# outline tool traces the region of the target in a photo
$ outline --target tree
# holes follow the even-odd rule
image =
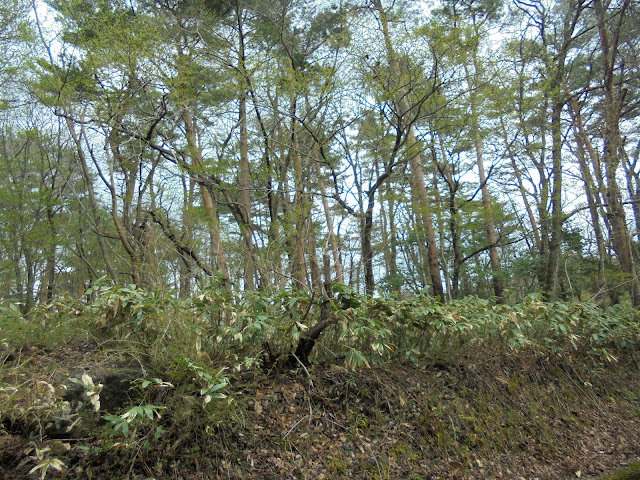
[[[566,85],[570,51],[577,46],[577,41],[589,31],[589,26],[580,26],[587,3],[581,0],[569,0],[550,9],[541,2],[516,1],[516,5],[525,16],[527,23],[527,30],[532,28],[539,43],[537,56],[543,67],[543,80],[541,84],[545,111],[550,115],[549,135],[551,139],[551,164],[548,168],[542,159],[536,160],[541,177],[549,178],[549,185],[544,185],[545,195],[549,194],[550,212],[547,211],[546,201],[543,197],[539,203],[542,255],[546,256],[547,262],[539,277],[549,298],[553,298],[557,292],[558,270],[562,239],[562,227],[566,219],[562,206],[563,169],[562,164],[563,143],[562,122],[562,113],[567,102],[567,95],[562,85]]]
[[[378,84],[380,98],[385,99],[389,115],[387,116],[396,132],[396,140],[384,174],[378,177],[379,185],[373,192],[389,177],[397,163],[396,157],[401,153],[401,148],[406,147],[405,157],[399,161],[409,161],[412,174],[411,181],[412,189],[416,204],[416,215],[418,227],[425,234],[428,264],[434,296],[444,300],[444,292],[442,284],[437,243],[429,206],[430,202],[425,183],[421,148],[414,131],[414,125],[424,113],[425,105],[431,96],[436,92],[435,77],[430,80],[419,74],[419,68],[413,65],[408,58],[399,56],[394,49],[389,28],[388,14],[379,0],[373,0],[372,5],[381,27],[382,40],[384,44],[387,68],[375,67],[373,80]],[[368,246],[363,251],[365,262],[365,282],[368,292],[373,291],[372,253]],[[369,245],[369,237],[372,226],[373,196],[369,196],[369,202],[364,220],[363,237],[363,245]]]
[[[467,2],[445,1],[439,15],[452,25],[452,31],[447,35],[454,37],[455,47],[442,55],[452,57],[453,62],[460,63],[464,72],[470,111],[467,121],[469,125],[476,161],[482,201],[486,222],[487,242],[491,267],[493,274],[493,284],[494,294],[498,301],[503,301],[503,284],[498,251],[498,240],[488,184],[488,176],[485,170],[485,162],[483,144],[483,133],[481,129],[481,115],[480,108],[490,86],[486,80],[487,73],[483,65],[491,62],[486,58],[481,60],[480,52],[490,24],[498,18],[502,7],[501,3],[492,0]]]
[[[625,84],[626,76],[634,76],[638,71],[637,65],[629,70],[625,67],[626,62],[621,50],[621,42],[624,42],[624,29],[627,24],[626,20],[631,14],[631,0],[625,0],[611,6],[611,10],[607,12],[601,0],[594,0],[597,26],[600,42],[600,49],[603,72],[602,84],[604,96],[603,103],[604,131],[602,137],[604,145],[603,163],[605,167],[606,185],[605,197],[607,208],[607,216],[611,229],[611,240],[623,271],[631,276],[632,287],[631,292],[634,306],[640,305],[640,282],[631,250],[631,243],[617,178],[617,173],[622,160],[624,145],[620,129],[624,109],[627,105]]]
[[[10,91],[10,87],[17,88],[21,83],[16,80],[21,78],[27,61],[26,46],[32,35],[27,19],[29,4],[24,0],[7,0],[0,8],[0,111],[15,105],[18,100],[15,94],[15,90]]]
[[[64,269],[61,258],[67,245],[61,231],[71,230],[74,222],[69,198],[81,185],[78,173],[73,167],[75,159],[73,152],[58,129],[62,126],[54,124],[47,125],[29,125],[20,130],[15,129],[15,125],[3,124],[0,136],[0,178],[2,178],[0,223],[3,227],[0,236],[2,270],[5,274],[2,289],[4,298],[17,298],[23,314],[28,313],[37,302],[50,302],[58,292],[65,292],[57,283],[58,272]]]

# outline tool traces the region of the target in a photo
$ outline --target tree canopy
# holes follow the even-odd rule
[[[371,295],[430,295],[444,302],[472,295],[513,303],[536,291],[548,298],[640,303],[637,263],[640,237],[639,92],[640,5],[635,0],[467,1],[416,2],[371,0],[334,2],[203,0],[173,1],[67,0],[27,3],[15,0],[0,9],[1,189],[0,256],[2,297],[20,302],[23,312],[59,296],[80,294],[104,276],[110,283],[171,291],[185,299],[216,280],[228,291],[306,290],[321,298],[339,283]]]

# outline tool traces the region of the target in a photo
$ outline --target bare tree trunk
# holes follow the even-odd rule
[[[562,43],[557,50],[554,60],[553,82],[547,95],[551,105],[551,127],[550,127],[552,142],[551,200],[550,235],[548,246],[548,262],[546,267],[545,288],[548,298],[555,299],[558,283],[558,272],[562,239],[562,228],[566,218],[562,211],[562,193],[563,183],[562,160],[562,149],[563,145],[561,115],[567,101],[564,91],[559,87],[565,83],[566,71],[566,59],[574,37],[574,32],[585,3],[581,0],[570,3],[563,19],[562,34]]]
[[[598,195],[598,190],[589,168],[589,163],[586,158],[587,151],[589,156],[593,160],[597,158],[597,154],[584,128],[579,106],[575,98],[571,96],[569,103],[572,116],[574,133],[577,141],[577,150],[576,155],[579,161],[581,173],[585,187],[585,192],[595,236],[598,253],[598,292],[596,292],[597,298],[601,296],[600,292],[605,292],[607,289],[607,284],[605,272],[605,265],[606,251],[604,239],[601,228],[597,205]],[[613,303],[617,303],[617,294],[612,299]]]
[[[69,116],[65,116],[65,120],[75,146],[80,161],[81,169],[87,190],[89,201],[89,207],[92,213],[96,237],[103,259],[106,271],[114,284],[118,281],[118,277],[112,264],[103,234],[101,230],[99,209],[93,184],[93,179],[89,170],[87,159],[84,151],[82,147],[82,143],[75,129],[73,122]],[[84,134],[81,126],[81,135]]]
[[[239,195],[239,202],[241,206],[242,222],[241,229],[245,243],[244,254],[245,265],[244,266],[244,285],[246,290],[252,290],[256,287],[254,283],[255,269],[253,255],[253,236],[250,185],[250,176],[248,154],[248,141],[246,111],[246,94],[243,92],[240,97],[240,165],[238,181],[240,190]]]
[[[460,275],[462,266],[461,237],[459,222],[457,195],[459,188],[459,181],[454,178],[453,166],[447,159],[447,155],[442,135],[437,134],[440,151],[442,158],[443,165],[438,167],[439,172],[444,179],[448,190],[448,197],[449,223],[448,227],[450,238],[451,248],[453,252],[452,270],[450,280],[450,289],[449,296],[453,299],[457,299],[459,292]]]
[[[246,291],[255,289],[254,278],[255,274],[252,218],[252,213],[250,187],[250,168],[248,154],[248,140],[246,106],[247,92],[243,86],[239,99],[240,148],[240,164],[238,181],[239,185],[239,202],[241,206],[242,223],[241,228],[245,243],[244,256],[245,263],[244,268],[244,284]],[[245,58],[245,52],[242,10],[236,5],[237,22],[239,35],[238,66],[241,75],[240,84],[247,76]]]
[[[111,212],[112,220],[121,243],[129,257],[130,262],[132,282],[138,287],[142,286],[140,274],[140,260],[138,254],[131,242],[128,231],[119,216],[118,199],[116,188],[116,184],[114,172],[114,164],[115,160],[118,155],[117,146],[112,136],[114,132],[112,129],[112,134],[107,139],[110,148],[109,163],[109,178],[107,184],[110,192],[111,202]],[[123,215],[126,215],[127,208],[123,206]]]
[[[489,246],[489,252],[490,264],[492,272],[494,294],[499,304],[504,301],[503,284],[497,246],[498,241],[495,229],[495,224],[491,204],[491,198],[489,193],[484,165],[482,140],[480,132],[478,106],[477,98],[479,85],[479,75],[478,71],[479,67],[476,53],[474,50],[473,57],[473,64],[475,72],[474,78],[471,77],[467,65],[464,66],[470,98],[471,110],[471,126],[481,191],[483,208],[486,220],[487,241]]]
[[[438,182],[438,176],[435,168],[432,174],[432,186],[434,193],[435,213],[438,230],[439,244],[443,247],[439,249],[440,267],[442,271],[446,288],[447,301],[452,300],[451,291],[451,280],[447,263],[444,253],[444,246],[446,243],[446,228],[442,213],[445,209],[442,197],[440,194]],[[433,162],[437,164],[437,158],[435,146],[433,144],[432,149]]]
[[[604,142],[604,159],[607,184],[606,198],[608,219],[611,226],[612,243],[618,257],[622,270],[631,276],[631,294],[634,307],[640,305],[640,286],[631,249],[631,243],[620,192],[616,176],[617,170],[621,160],[620,152],[623,147],[623,143],[620,133],[620,121],[624,95],[616,90],[615,70],[617,58],[619,37],[622,21],[630,4],[630,0],[623,0],[617,13],[619,19],[613,31],[609,30],[606,17],[606,12],[601,0],[594,0],[600,41],[601,56],[604,69],[604,95],[605,125],[603,138]]]
[[[550,237],[548,249],[548,260],[546,268],[545,285],[545,290],[549,299],[554,299],[556,295],[558,280],[558,271],[561,247],[562,235],[562,228],[564,221],[561,199],[562,189],[562,152],[561,112],[564,105],[563,101],[559,98],[559,94],[555,93],[552,96],[552,119],[551,123],[552,145],[552,180],[551,203],[552,209],[550,223]]]
[[[426,237],[428,262],[433,292],[434,297],[439,297],[441,301],[445,300],[441,276],[438,249],[430,209],[430,203],[424,180],[424,173],[422,163],[422,155],[421,148],[415,136],[412,121],[407,131],[409,161],[411,169],[413,194],[417,196],[418,206],[417,216],[419,228],[424,231]],[[401,71],[391,40],[386,12],[383,8],[380,0],[373,0],[373,4],[378,11],[389,65],[393,71],[397,72]],[[410,106],[405,93],[402,88],[398,93],[397,105],[400,109],[400,119],[407,121],[410,114]]]
[[[638,146],[636,149],[635,158],[629,159],[623,148],[622,152],[625,156],[624,168],[627,186],[627,191],[632,203],[632,208],[635,226],[635,232],[631,235],[632,239],[635,235],[636,241],[640,241],[640,174],[637,170],[638,162]]]
[[[418,195],[411,195],[411,206],[413,214],[410,221],[409,227],[409,231],[415,234],[417,249],[416,260],[415,264],[417,268],[418,277],[421,284],[421,288],[427,288],[431,283],[430,279],[429,254],[427,245],[425,227],[422,218],[422,209],[420,205]],[[411,184],[413,191],[414,187],[413,180]]]
[[[373,295],[375,288],[375,284],[373,268],[373,251],[371,241],[371,235],[373,228],[373,202],[369,202],[369,207],[361,219],[361,228],[362,236],[361,240],[362,244],[362,251],[363,257],[362,262],[364,269],[365,289],[365,293],[369,295]]]
[[[395,275],[398,275],[397,256],[398,256],[397,249],[398,237],[396,221],[396,203],[393,199],[389,199],[388,212],[389,231],[388,235],[389,259],[389,264],[390,272]]]
[[[193,243],[193,234],[194,228],[192,216],[193,203],[194,201],[195,180],[188,178],[184,175],[181,176],[183,187],[183,201],[182,214],[183,232],[181,240],[191,247]],[[179,295],[182,300],[190,297],[192,292],[193,263],[190,257],[178,249],[178,253],[180,257],[179,277]]]
[[[53,299],[55,287],[56,252],[57,247],[56,243],[57,231],[54,218],[54,214],[52,206],[47,206],[47,223],[51,237],[46,253],[46,263],[44,275],[41,282],[40,302],[49,302]]]
[[[311,284],[316,292],[321,292],[323,287],[322,276],[317,255],[317,247],[315,234],[313,226],[313,222],[310,217],[307,225],[308,231],[307,235],[309,247],[309,260],[311,276]]]
[[[321,171],[319,162],[316,162],[316,172],[318,177],[318,181],[323,207],[328,233],[328,238],[332,253],[335,272],[335,281],[339,283],[344,283],[343,273],[340,258],[337,239],[334,230],[333,219],[325,192],[324,178]]]
[[[201,183],[199,185],[204,208],[207,215],[208,227],[211,238],[216,270],[222,274],[223,278],[223,283],[228,284],[229,279],[225,255],[220,234],[220,228],[217,210],[212,196],[206,186]],[[196,132],[193,117],[188,108],[183,109],[182,117],[185,125],[185,133],[188,149],[193,165],[197,171],[202,169],[203,162],[202,153],[197,144],[196,137]]]
[[[422,166],[422,156],[420,152],[415,150],[420,148],[412,129],[411,127],[408,134],[410,162],[412,177],[412,188],[417,195],[419,202],[419,210],[416,215],[419,221],[418,225],[423,228],[426,238],[428,257],[429,270],[431,277],[431,281],[433,292],[433,296],[439,297],[441,301],[445,301],[440,269],[439,256],[433,223],[429,209],[430,202],[424,181],[424,172]]]
[[[305,259],[305,247],[306,243],[305,226],[307,218],[305,192],[305,187],[303,179],[303,165],[302,156],[299,147],[297,132],[297,122],[295,118],[295,101],[292,97],[291,116],[291,135],[294,164],[294,195],[291,220],[289,227],[290,237],[290,246],[293,258],[292,273],[296,288],[305,288],[307,285],[307,267]]]
[[[542,252],[542,242],[538,224],[529,200],[527,191],[524,185],[521,172],[516,162],[516,155],[512,150],[507,138],[506,127],[502,121],[501,127],[502,125],[503,134],[514,176],[516,180],[521,199],[527,213],[537,253]]]
[[[113,266],[101,229],[100,220],[100,216],[91,174],[88,167],[87,158],[83,149],[81,139],[84,135],[84,127],[81,126],[80,137],[76,131],[69,111],[63,107],[61,116],[64,117],[65,123],[73,141],[80,161],[82,174],[85,182],[89,199],[89,205],[93,218],[95,233],[103,259],[106,271],[112,282],[116,283],[118,280],[118,276]],[[52,65],[55,64],[53,55],[50,46],[45,39],[42,31],[41,24],[38,14],[35,1],[33,3],[33,12],[38,33],[43,45],[47,51],[48,57]]]
[[[381,194],[380,212],[380,216],[382,223],[382,227],[381,234],[383,246],[383,254],[385,262],[385,267],[387,275],[392,281],[391,290],[398,294],[400,290],[400,286],[396,281],[398,275],[397,260],[395,217],[395,204],[392,192],[384,198],[385,194]]]
[[[34,289],[36,278],[34,268],[34,263],[30,249],[26,244],[26,240],[22,238],[23,250],[23,255],[25,262],[25,268],[27,276],[23,300],[25,304],[21,306],[23,314],[30,312],[35,305]]]

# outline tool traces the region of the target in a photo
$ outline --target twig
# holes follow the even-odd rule
[[[312,389],[313,387],[313,383],[312,379],[308,370],[304,364],[298,357],[294,352],[290,355],[301,365],[305,372],[307,376],[309,383],[309,388]]]
[[[284,438],[287,438],[290,433],[306,418],[310,415],[305,415],[305,416],[301,418],[284,434]]]

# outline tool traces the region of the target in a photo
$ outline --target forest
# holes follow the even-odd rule
[[[50,478],[601,478],[627,467],[617,478],[638,478],[640,449],[632,437],[639,427],[640,261],[640,1],[631,0],[4,0],[0,12],[0,460],[0,478]],[[213,453],[208,436],[224,447]]]
[[[555,2],[444,1],[440,3],[367,1],[361,3],[188,1],[174,2],[52,1],[35,7],[12,0],[2,12],[2,213],[2,297],[19,303],[24,314],[37,304],[65,295],[79,295],[103,277],[109,283],[168,290],[185,299],[214,279],[236,291],[321,290],[325,282],[341,283],[368,295],[429,295],[445,302],[471,295],[513,303],[536,291],[551,299],[640,303],[636,268],[640,223],[638,4],[634,2],[567,1]]]

